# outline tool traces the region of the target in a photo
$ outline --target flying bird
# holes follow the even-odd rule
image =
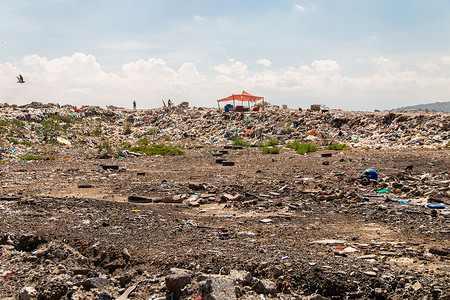
[[[24,83],[25,82],[21,74],[18,75],[20,76],[17,76],[18,81],[16,82],[19,83]]]

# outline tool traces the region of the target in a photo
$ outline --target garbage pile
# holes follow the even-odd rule
[[[21,106],[3,104],[1,108],[0,131],[3,137],[0,148],[10,154],[29,151],[22,145],[63,144],[86,149],[91,149],[105,142],[118,146],[126,142],[134,143],[143,136],[153,143],[169,141],[176,142],[186,146],[205,145],[224,145],[237,138],[243,138],[253,144],[274,137],[282,143],[297,139],[304,142],[311,142],[321,146],[326,146],[332,143],[343,143],[354,149],[383,149],[426,148],[433,149],[449,147],[449,114],[439,113],[347,112],[332,110],[326,112],[306,111],[273,108],[263,111],[239,113],[235,112],[228,113],[212,108],[190,108],[186,105],[170,108],[162,108],[146,110],[132,110],[108,106],[107,110],[96,106],[85,106],[78,108],[70,105],[44,104],[35,102]]]

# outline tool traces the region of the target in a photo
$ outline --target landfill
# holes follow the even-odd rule
[[[146,110],[91,106],[80,107],[35,102],[25,105],[0,105],[0,283],[0,299],[353,299],[450,299],[450,114],[421,111],[358,112],[333,109],[319,110],[272,107],[248,112],[228,112],[215,108],[189,107],[188,103]],[[315,145],[302,154],[291,146],[296,144]]]

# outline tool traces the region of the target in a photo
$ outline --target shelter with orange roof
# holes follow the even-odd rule
[[[217,100],[219,108],[220,108],[220,103],[223,102],[227,102],[232,101],[233,103],[232,108],[236,111],[246,111],[251,110],[251,104],[255,106],[257,102],[262,100],[262,107],[264,107],[264,97],[256,96],[255,96],[244,91],[243,90],[241,94],[232,94],[232,95],[222,99]],[[234,105],[236,101],[240,101],[242,105],[238,106]],[[242,106],[246,101],[247,103],[247,107]],[[259,110],[259,107],[255,107],[252,109],[255,110]],[[227,111],[226,107],[225,111]]]

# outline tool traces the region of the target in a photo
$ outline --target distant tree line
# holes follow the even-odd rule
[[[448,102],[437,102],[426,104],[415,105],[411,106],[402,107],[392,110],[418,110],[422,111],[439,112],[450,112],[450,101],[446,101]]]

